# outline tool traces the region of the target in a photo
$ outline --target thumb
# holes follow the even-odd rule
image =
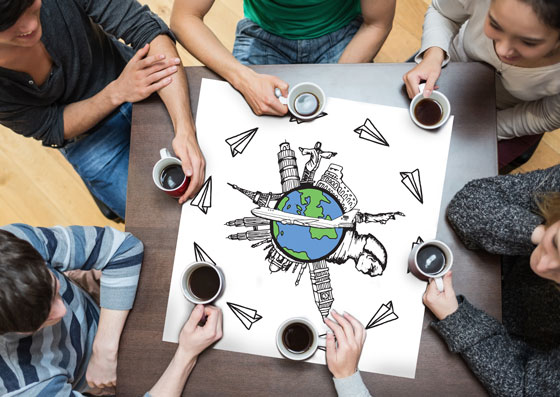
[[[444,275],[443,280],[443,281],[445,292],[449,292],[449,293],[454,295],[454,293],[452,281],[452,272],[450,271]]]
[[[275,86],[279,88],[281,90],[282,96],[287,97],[288,95],[289,84],[282,80],[278,78],[277,79],[275,82]]]
[[[331,331],[327,331],[326,338],[326,355],[327,361],[330,361],[335,359],[336,353],[336,343],[334,335]]]
[[[423,93],[423,97],[427,98],[431,95],[434,89],[435,84],[439,75],[434,73],[430,73],[432,74],[429,74],[428,78],[425,84],[425,87]]]
[[[139,60],[143,58],[148,54],[150,44],[148,43],[143,47],[141,48],[136,52],[131,60],[135,60],[135,61]]]
[[[191,331],[195,330],[198,324],[202,318],[204,314],[204,305],[199,304],[195,306],[196,307],[192,310],[191,314],[184,327]]]

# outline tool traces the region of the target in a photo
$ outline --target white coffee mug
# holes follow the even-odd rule
[[[426,125],[420,122],[417,118],[415,114],[415,109],[417,104],[424,99],[423,92],[426,84],[419,84],[419,93],[414,97],[410,103],[409,109],[409,113],[411,118],[415,124],[424,129],[436,129],[446,123],[450,116],[451,112],[451,108],[450,103],[448,99],[444,94],[437,90],[433,90],[432,93],[428,99],[435,101],[441,108],[442,115],[439,121],[432,125]]]
[[[186,299],[194,304],[207,304],[216,300],[222,293],[224,285],[224,276],[220,269],[212,263],[200,261],[196,261],[188,265],[183,272],[180,279],[182,292]],[[202,267],[209,267],[216,273],[219,280],[219,284],[216,292],[209,297],[204,298],[204,299],[196,295],[191,284],[191,277],[195,271]]]
[[[428,281],[432,277],[436,283],[436,286],[440,292],[444,292],[444,287],[442,278],[451,268],[453,264],[453,255],[451,250],[448,245],[441,241],[437,240],[429,240],[419,244],[415,245],[409,255],[408,263],[410,271],[418,278],[424,281]],[[427,265],[420,266],[418,262],[418,254],[421,249],[429,246],[433,246],[437,249],[436,253],[429,256],[424,260]],[[441,252],[444,257],[444,262],[441,269],[437,269],[433,272],[428,271],[430,264],[436,265],[438,259],[436,254]]]
[[[283,356],[289,359],[297,361],[302,361],[307,359],[314,355],[318,348],[324,348],[324,340],[320,340],[319,334],[311,322],[305,318],[301,317],[295,317],[287,320],[282,323],[277,330],[276,339],[277,348]],[[286,337],[284,333],[288,328],[294,324],[298,324],[302,327],[309,331],[309,338],[311,339],[305,348],[300,351],[295,351],[286,346]]]
[[[326,96],[323,90],[317,84],[310,82],[303,82],[296,85],[289,90],[288,97],[282,97],[280,90],[276,87],[275,92],[276,96],[278,97],[282,104],[287,105],[289,110],[292,115],[301,120],[311,120],[320,115],[324,108],[326,103]],[[307,107],[311,104],[311,108]]]
[[[152,176],[155,185],[161,190],[172,197],[177,198],[182,196],[186,191],[190,182],[190,178],[185,176],[181,184],[172,188],[165,188],[162,184],[160,178],[163,172],[166,168],[175,165],[182,167],[182,161],[176,157],[172,156],[166,148],[162,148],[160,151],[160,159],[156,163],[153,168]]]

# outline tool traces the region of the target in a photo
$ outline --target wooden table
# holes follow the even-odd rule
[[[150,389],[166,368],[178,345],[161,342],[181,211],[177,202],[158,191],[152,182],[151,169],[159,157],[159,148],[170,148],[173,135],[172,123],[159,97],[153,97],[134,105],[130,157],[126,225],[126,229],[142,240],[145,247],[145,255],[135,305],[129,317],[121,342],[118,371],[118,396],[138,396]],[[500,268],[498,258],[481,252],[466,251],[445,220],[445,209],[452,196],[468,181],[474,178],[496,175],[496,124],[494,74],[489,67],[476,63],[451,64],[444,69],[438,82],[441,91],[448,96],[455,116],[438,228],[438,237],[449,243],[455,255],[454,278],[456,291],[466,295],[471,302],[497,318],[501,318]],[[184,391],[184,395],[223,396],[256,395],[262,396],[313,395],[327,396],[336,394],[326,366],[291,362],[287,360],[215,350],[210,350],[201,355]],[[328,96],[408,108],[408,100],[403,89],[402,76],[412,64],[357,64],[353,65],[315,65],[261,66],[253,68],[259,72],[277,75],[292,85],[302,81],[313,81],[322,86]],[[415,380],[367,373],[361,374],[371,392],[378,396],[485,395],[485,391],[458,355],[450,353],[446,345],[429,325],[434,316],[425,313]],[[201,78],[220,78],[206,68],[192,67],[187,69],[192,109],[196,117]]]

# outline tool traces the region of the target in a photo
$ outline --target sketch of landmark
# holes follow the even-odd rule
[[[198,262],[207,262],[216,265],[216,264],[204,250],[195,242],[194,241],[194,246],[195,260]]]
[[[423,195],[421,182],[420,173],[419,169],[415,169],[414,171],[410,172],[400,172],[401,177],[401,181],[403,184],[418,201],[423,204]]]
[[[191,200],[191,205],[199,208],[203,213],[207,214],[208,210],[212,205],[212,177],[210,176],[203,185],[201,189],[195,197]]]
[[[347,185],[342,180],[343,175],[342,172],[342,166],[335,164],[330,164],[327,170],[323,174],[320,179],[316,184],[317,187],[325,189],[339,199],[339,200],[345,213],[353,209],[357,203],[357,198]]]
[[[415,246],[424,242],[424,241],[421,236],[418,236],[416,241],[412,243],[411,250],[414,249]],[[410,269],[408,265],[407,266],[407,274],[410,273]]]
[[[232,157],[234,157],[238,154],[244,153],[243,152],[254,137],[258,129],[259,128],[253,128],[231,137],[225,140],[230,147]]]
[[[246,307],[235,303],[227,302],[227,304],[232,311],[241,322],[246,329],[250,330],[253,324],[258,321],[262,319],[261,315],[257,314],[257,310]]]
[[[350,261],[360,273],[372,277],[382,276],[387,264],[387,251],[381,242],[371,234],[361,234],[356,231],[356,223],[376,223],[383,224],[405,214],[398,211],[373,214],[360,212],[356,207],[358,199],[343,181],[342,165],[330,164],[319,180],[314,184],[314,175],[322,159],[329,159],[337,153],[322,151],[320,141],[311,149],[299,148],[302,154],[310,155],[300,181],[297,160],[289,142],[283,142],[277,155],[282,193],[264,193],[245,189],[231,183],[229,185],[259,206],[251,210],[252,215],[228,221],[224,225],[235,227],[246,227],[245,231],[227,235],[226,239],[254,241],[252,248],[260,247],[267,252],[265,257],[271,273],[290,271],[296,275],[295,286],[299,285],[304,272],[308,269],[314,301],[322,317],[328,316],[334,300],[333,290],[330,277],[329,264],[342,265]],[[303,244],[296,249],[293,245]]]
[[[367,324],[366,329],[370,329],[387,323],[399,319],[398,315],[394,311],[392,301],[387,302],[389,303],[382,304],[374,315]]]
[[[354,132],[358,133],[360,138],[380,145],[389,147],[388,143],[384,137],[371,121],[369,118],[366,118],[364,124],[354,129]]]
[[[319,168],[320,162],[322,158],[329,159],[336,156],[336,152],[323,151],[321,148],[322,145],[321,142],[316,142],[313,148],[304,148],[300,147],[299,149],[302,155],[309,155],[310,157],[304,168],[303,175],[302,173],[301,183],[313,183],[316,170]]]
[[[291,122],[295,122],[298,124],[299,124],[311,121],[314,120],[302,120],[292,115],[290,115],[290,117],[289,121]],[[321,112],[315,119],[321,118],[328,115],[326,112]]]

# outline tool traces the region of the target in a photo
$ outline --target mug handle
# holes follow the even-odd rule
[[[172,157],[170,153],[167,148],[164,148],[160,149],[160,155],[161,159],[168,157]]]
[[[439,292],[444,292],[444,288],[443,279],[442,277],[435,277],[434,280],[436,284],[436,286]]]
[[[274,91],[275,95],[283,105],[287,105],[288,101],[286,97],[283,97],[279,88],[277,86]]]

